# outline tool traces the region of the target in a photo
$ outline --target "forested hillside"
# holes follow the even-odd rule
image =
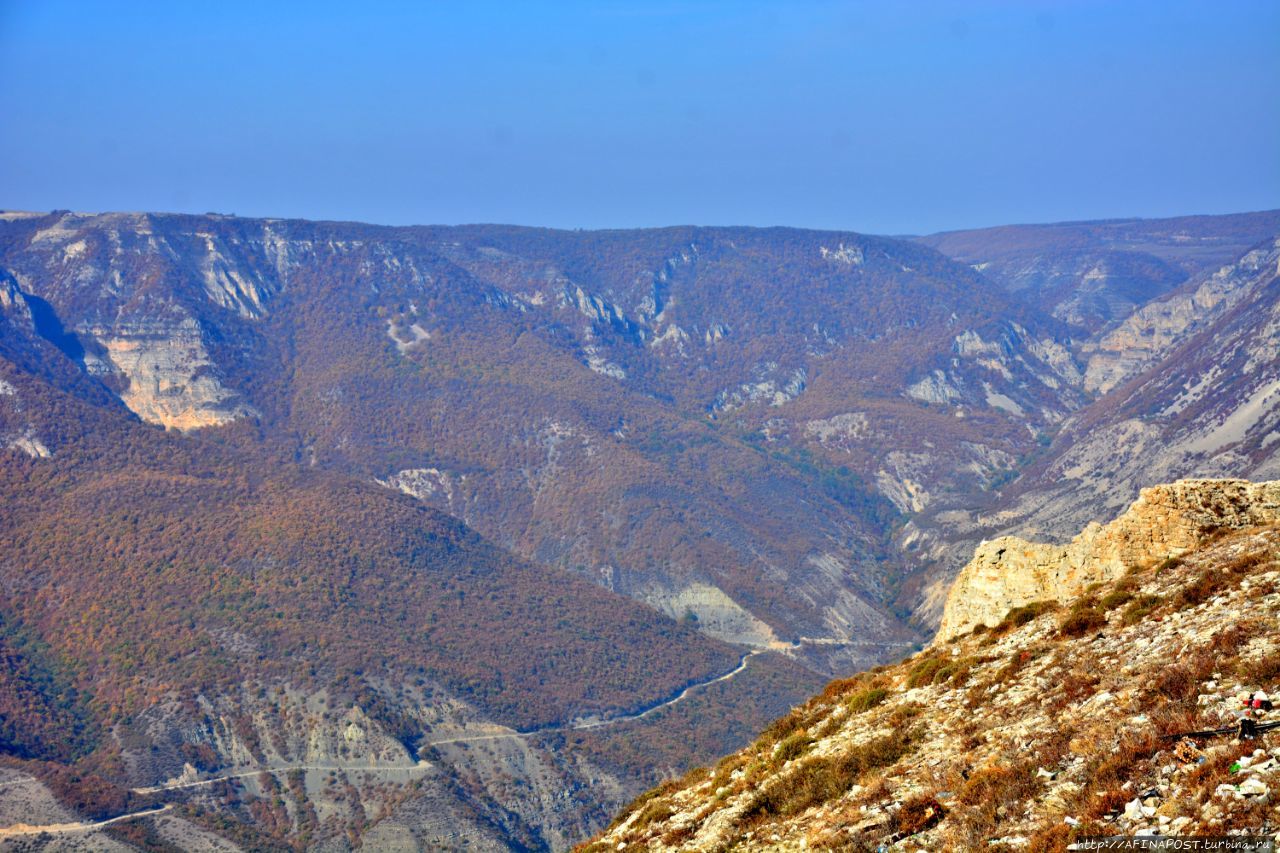
[[[458,834],[479,848],[561,848],[599,828],[612,810],[649,784],[737,746],[825,680],[899,658],[931,633],[951,578],[976,537],[1052,521],[1058,531],[1135,496],[1143,474],[1264,473],[1274,456],[1274,246],[1245,242],[1273,231],[1274,213],[1137,223],[1091,223],[941,236],[920,242],[796,229],[696,228],[577,232],[495,226],[385,228],[361,224],[175,215],[0,213],[0,698],[2,746],[16,783],[58,795],[46,814],[109,817],[127,808],[172,805],[172,818],[256,848],[327,843],[424,846]],[[1143,438],[1110,452],[1118,434]]]

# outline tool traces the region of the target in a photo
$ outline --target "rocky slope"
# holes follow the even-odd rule
[[[997,623],[943,641],[901,663],[830,684],[822,694],[773,724],[755,744],[708,769],[696,770],[634,802],[588,850],[1063,850],[1085,835],[1193,835],[1280,829],[1280,744],[1274,731],[1255,741],[1180,735],[1234,724],[1239,694],[1261,689],[1274,696],[1280,685],[1280,530],[1274,524],[1228,531],[1169,560],[1130,562],[1124,573],[1061,602],[1041,601],[1013,610]]]
[[[1143,485],[1186,477],[1245,477],[1264,481],[1280,473],[1280,340],[1280,248],[1273,237],[1246,253],[1241,260],[1207,276],[1201,284],[1140,311],[1120,329],[1137,328],[1152,317],[1166,316],[1169,305],[1194,303],[1207,288],[1220,294],[1211,307],[1164,328],[1167,337],[1145,348],[1129,349],[1132,363],[1147,367],[1065,421],[1049,445],[983,505],[942,502],[907,523],[897,539],[908,558],[925,567],[916,596],[907,600],[921,621],[931,624],[938,620],[951,580],[980,541],[1010,534],[1030,539],[1064,542],[1091,520],[1116,514],[1136,498]]]

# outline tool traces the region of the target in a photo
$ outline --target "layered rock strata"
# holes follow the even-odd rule
[[[1015,536],[1005,536],[983,542],[959,575],[948,596],[936,642],[944,641],[982,624],[995,626],[1011,609],[1037,600],[1064,600],[1081,594],[1089,585],[1115,579],[1131,567],[1165,559],[1196,547],[1215,532],[1280,522],[1280,481],[1253,483],[1246,480],[1188,479],[1144,489],[1126,512],[1108,524],[1092,523],[1067,544],[1058,545],[1030,542]]]

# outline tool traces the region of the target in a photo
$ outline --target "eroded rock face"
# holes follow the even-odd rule
[[[700,631],[728,642],[759,647],[778,647],[782,645],[770,627],[742,607],[719,588],[707,583],[694,583],[680,589],[668,589],[657,586],[642,595],[642,600],[656,609],[677,620],[691,620]]]
[[[223,424],[241,417],[255,415],[255,410],[240,400],[238,394],[224,387],[211,370],[214,366],[203,343],[200,326],[192,317],[176,324],[131,324],[126,328],[103,330],[96,338],[105,349],[110,363],[129,382],[120,394],[122,402],[143,420],[175,429],[186,430]]]
[[[1249,252],[1237,262],[1219,269],[1192,290],[1183,290],[1152,302],[1136,311],[1117,327],[1086,348],[1088,359],[1085,381],[1086,391],[1104,393],[1149,367],[1213,318],[1223,313],[1247,294],[1250,285],[1261,277],[1274,276],[1280,263],[1280,239],[1268,246]]]
[[[1246,480],[1194,479],[1143,489],[1138,500],[1122,515],[1106,525],[1092,523],[1066,545],[1035,544],[1015,536],[1005,536],[982,543],[958,577],[948,597],[936,641],[945,641],[980,624],[995,625],[1013,608],[1039,600],[1063,600],[1079,595],[1091,584],[1115,579],[1130,567],[1180,554],[1202,543],[1214,531],[1280,522],[1280,481],[1253,483]]]

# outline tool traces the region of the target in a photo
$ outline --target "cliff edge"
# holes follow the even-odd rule
[[[1132,567],[1153,563],[1189,551],[1223,530],[1232,530],[1280,522],[1280,481],[1256,483],[1238,479],[1187,479],[1143,489],[1129,509],[1108,524],[1092,523],[1067,544],[1058,545],[1030,542],[1015,536],[1000,537],[979,544],[971,561],[963,568],[950,591],[935,642],[944,642],[979,625],[994,626],[1011,610],[1038,600],[1064,601],[1082,594],[1089,585],[1115,580]]]

